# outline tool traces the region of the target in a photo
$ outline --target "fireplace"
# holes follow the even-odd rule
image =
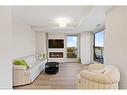
[[[50,52],[49,55],[50,58],[63,58],[63,52]]]

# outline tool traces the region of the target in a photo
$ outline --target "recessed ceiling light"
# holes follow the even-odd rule
[[[60,27],[67,27],[67,24],[71,22],[69,18],[61,17],[57,18],[56,17],[55,21],[59,26]]]

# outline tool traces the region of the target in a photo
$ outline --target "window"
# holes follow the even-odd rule
[[[104,32],[102,31],[100,32],[98,32],[94,34],[94,60],[98,62],[103,63],[104,61]]]
[[[77,41],[78,37],[76,36],[72,36],[74,35],[71,36],[67,36],[67,58],[77,58]]]

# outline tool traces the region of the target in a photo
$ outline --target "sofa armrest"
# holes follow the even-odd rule
[[[22,66],[14,65],[13,68],[13,86],[15,86],[27,84],[31,82],[30,79],[30,75],[29,70],[26,70],[26,68]]]
[[[13,65],[13,69],[16,70],[21,70],[26,71],[26,68],[23,66],[17,65]]]
[[[97,83],[106,84],[110,84],[117,83],[113,81],[110,75],[109,77],[107,74],[102,74],[90,72],[88,70],[84,70],[80,72],[80,76],[81,78],[85,78],[86,79]]]

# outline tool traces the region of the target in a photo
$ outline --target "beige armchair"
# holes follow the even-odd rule
[[[119,70],[115,67],[111,65],[110,65],[94,64],[92,65],[90,65],[88,70],[84,70],[80,72],[81,73],[77,75],[76,88],[79,89],[118,89],[118,84],[120,80],[120,74]]]

